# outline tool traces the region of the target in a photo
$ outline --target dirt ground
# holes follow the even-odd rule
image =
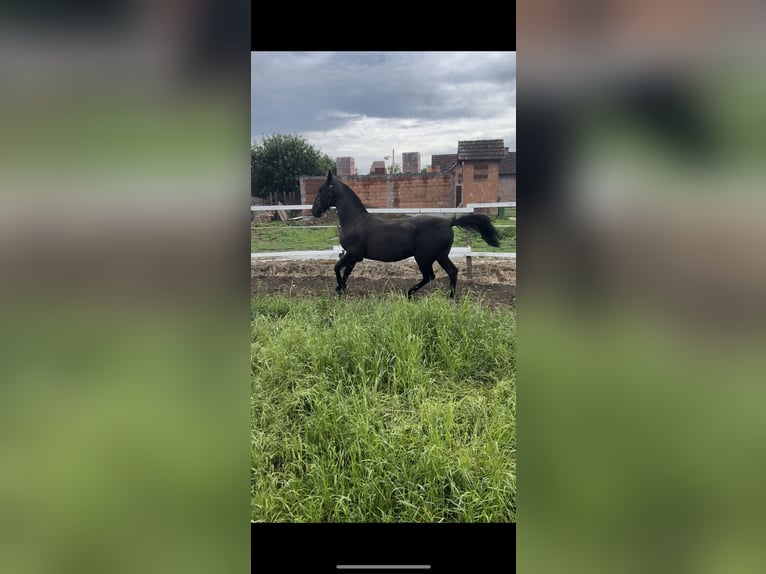
[[[279,293],[295,296],[335,295],[336,283],[333,260],[275,260],[251,259],[251,293]],[[459,270],[456,293],[458,298],[468,291],[481,297],[490,306],[514,306],[516,290],[516,261],[512,259],[483,259],[473,258],[473,279],[466,278],[466,264],[464,259],[453,259]],[[414,261],[387,263],[365,260],[356,265],[348,280],[347,297],[363,297],[375,293],[404,293],[421,279],[421,275]],[[441,290],[446,296],[449,283],[447,275],[439,266],[434,265],[436,279],[419,290],[415,297]]]

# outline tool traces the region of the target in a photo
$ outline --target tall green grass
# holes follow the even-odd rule
[[[492,310],[467,296],[456,303],[441,296],[426,296],[414,303],[396,295],[358,300],[289,298],[279,295],[256,295],[252,300],[252,399],[251,516],[253,521],[442,522],[515,522],[516,465],[515,460],[515,316],[512,310]]]

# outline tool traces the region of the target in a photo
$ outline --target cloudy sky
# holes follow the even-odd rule
[[[481,139],[503,139],[509,149],[516,150],[516,52],[252,52],[251,57],[251,139],[259,141],[264,135],[298,133],[322,152],[334,157],[352,156],[360,174],[368,174],[373,160],[383,160],[395,148],[396,162],[401,165],[401,152],[420,152],[421,168],[430,164],[432,154],[456,153],[458,140]]]

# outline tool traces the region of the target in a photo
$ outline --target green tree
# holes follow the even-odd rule
[[[325,153],[320,157],[319,164],[319,175],[326,175],[329,169],[335,174],[337,174],[337,170],[336,161]]]
[[[328,170],[336,171],[335,161],[312,146],[302,136],[295,134],[274,134],[263,138],[251,146],[251,196],[261,197],[274,203],[281,201],[286,204],[301,202],[299,176],[326,175]]]

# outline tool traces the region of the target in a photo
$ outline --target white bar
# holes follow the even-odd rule
[[[251,253],[251,261],[256,259],[263,260],[275,259],[284,260],[318,260],[322,259],[337,260],[339,255],[339,253],[332,251],[286,251],[282,252],[267,252]]]
[[[374,213],[472,213],[476,208],[511,207],[516,207],[516,202],[507,202],[503,203],[472,203],[463,208],[430,208],[426,207],[422,208],[369,208],[367,212]],[[300,210],[302,211],[311,210],[312,205],[283,205],[273,206],[251,205],[250,209],[254,212],[259,211],[278,211],[276,210],[291,211]]]
[[[369,208],[367,212],[374,213],[400,213],[405,214],[416,213],[470,213],[474,210],[468,206],[464,208]],[[275,211],[280,210],[284,211],[307,210],[311,210],[312,205],[295,205],[273,206],[258,206],[252,205],[250,211]],[[335,210],[335,207],[330,208]]]
[[[516,253],[494,252],[481,252],[473,251],[467,254],[473,257],[479,257],[502,258],[507,258],[516,259]]]
[[[468,247],[453,247],[450,252],[451,256],[489,257],[508,258],[515,258],[517,253],[504,252],[482,251],[475,251]]]
[[[469,213],[473,212],[473,209],[467,207],[465,208],[369,208],[367,212],[374,213],[400,213],[404,214],[417,213]]]
[[[511,207],[516,208],[516,202],[496,202],[494,203],[472,203],[466,204],[468,208],[483,208],[504,207]]]
[[[283,205],[273,206],[251,205],[251,211],[273,211],[282,210],[286,211],[297,210],[310,210],[312,207],[312,205]]]
[[[328,250],[284,251],[278,252],[251,252],[251,260],[256,259],[292,259],[296,260],[309,259],[338,259],[343,247],[339,245],[335,245],[332,249]]]
[[[463,208],[430,208],[426,207],[422,208],[369,208],[368,211],[372,213],[469,213],[478,208],[509,207],[516,207],[516,202],[499,202],[495,203],[471,203]],[[250,206],[251,211],[271,211],[282,210],[286,211],[303,210],[311,210],[312,205],[278,205],[274,206],[254,205]]]
[[[251,252],[251,259],[292,259],[296,260],[309,259],[337,259],[342,251],[342,246],[336,245],[330,250],[298,251],[264,252]],[[517,253],[472,251],[466,247],[453,247],[450,252],[450,256],[459,257],[465,257],[469,256],[474,257],[515,258]],[[413,259],[412,256],[405,261]]]
[[[338,225],[307,225],[303,226],[294,226],[290,229],[303,229],[307,230],[322,229],[337,229]],[[254,223],[253,228],[256,229],[275,229],[255,224]],[[505,227],[515,227],[511,225]],[[499,225],[495,227],[500,227]]]

